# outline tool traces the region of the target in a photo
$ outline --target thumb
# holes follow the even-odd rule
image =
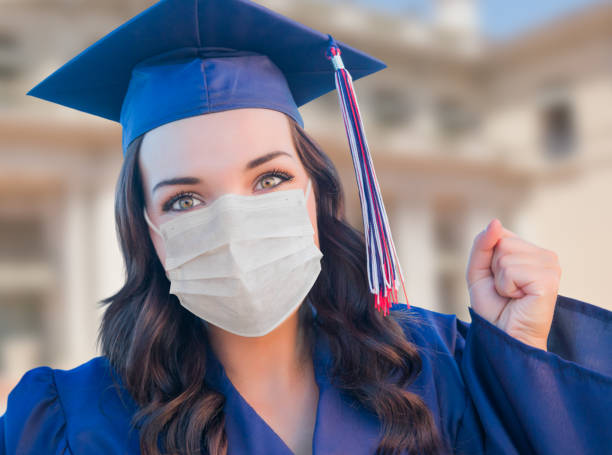
[[[501,222],[495,217],[487,226],[487,227],[476,236],[470,254],[466,275],[468,287],[473,283],[478,280],[488,276],[492,276],[491,265],[494,249],[498,241],[502,236],[503,230]]]

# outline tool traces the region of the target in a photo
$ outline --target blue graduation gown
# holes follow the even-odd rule
[[[453,453],[476,454],[566,454],[599,455],[612,452],[612,312],[559,294],[546,351],[529,346],[503,332],[470,309],[471,324],[449,315],[413,306],[395,305],[392,311],[409,311],[421,321],[405,323],[404,329],[411,340],[421,348],[423,371],[409,389],[421,395],[433,413],[443,436],[453,448]],[[108,361],[102,355],[68,371],[41,366],[28,371],[9,395],[6,413],[0,419],[0,451],[1,455],[24,454],[139,454],[138,430],[129,431],[129,421],[137,406],[125,390],[119,396],[114,388]],[[320,391],[313,443],[313,454],[372,454],[379,439],[379,420],[333,386],[326,374],[330,353],[322,337],[317,337],[314,359],[315,375]],[[291,455],[289,448],[243,398],[228,379],[220,362],[210,355],[206,380],[226,396],[225,412],[229,454]]]

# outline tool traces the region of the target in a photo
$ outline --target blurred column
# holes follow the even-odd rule
[[[436,249],[434,235],[434,218],[431,204],[425,200],[412,199],[401,201],[395,201],[392,211],[389,215],[393,237],[401,265],[403,270],[407,296],[410,304],[435,310],[439,309],[438,295],[436,287]],[[400,286],[400,300],[404,301],[403,292]]]
[[[103,182],[99,185],[100,191],[96,194],[95,211],[93,215],[94,223],[92,232],[93,238],[93,247],[92,252],[94,264],[92,297],[88,303],[91,308],[92,316],[90,321],[93,329],[97,332],[98,328],[107,305],[101,306],[99,301],[113,294],[119,290],[124,281],[124,266],[117,240],[114,215],[114,188],[111,182]],[[95,349],[95,337],[91,337],[91,349]]]
[[[92,250],[88,233],[89,223],[89,200],[85,185],[77,179],[68,182],[63,206],[63,214],[64,226],[63,231],[62,284],[63,294],[64,330],[63,334],[64,346],[58,360],[60,367],[71,368],[87,358],[90,350],[91,326],[88,322],[88,310],[87,306],[91,304],[89,288],[89,266]]]

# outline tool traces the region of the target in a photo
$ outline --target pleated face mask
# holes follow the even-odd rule
[[[300,305],[315,282],[321,270],[320,260],[323,255],[314,242],[314,233],[306,203],[312,186],[309,178],[305,195],[302,189],[275,191],[258,195],[224,194],[205,207],[192,210],[156,227],[148,217],[145,208],[144,215],[149,226],[163,238],[166,254],[164,267],[171,284],[170,290],[185,308],[206,321],[237,335],[252,337],[266,335],[285,321]]]

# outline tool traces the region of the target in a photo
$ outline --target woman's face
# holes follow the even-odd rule
[[[227,193],[253,195],[299,188],[306,191],[308,176],[293,145],[288,118],[281,112],[269,109],[245,108],[219,112],[190,117],[162,125],[146,133],[141,144],[139,164],[143,182],[147,214],[156,227],[183,213],[207,206],[220,196]],[[319,248],[314,191],[310,191],[307,206],[314,232],[315,243]],[[149,232],[160,261],[165,264],[164,240],[149,227]]]

